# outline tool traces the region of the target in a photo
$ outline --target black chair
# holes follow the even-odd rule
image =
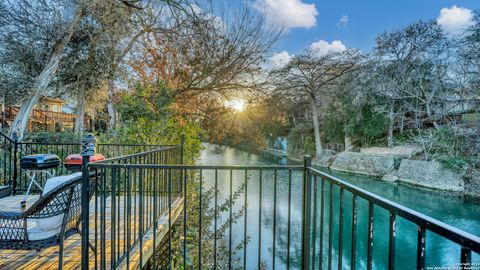
[[[82,178],[80,176],[62,184],[43,195],[30,207],[23,212],[4,212],[0,211],[0,249],[21,250],[38,250],[59,245],[59,269],[62,269],[63,265],[64,240],[73,235],[80,232],[81,210],[81,198]],[[64,214],[59,233],[46,239],[32,241],[28,239],[27,224],[27,220],[34,219],[43,219],[58,216]],[[90,180],[90,190],[89,199],[92,199],[95,182],[95,178],[92,173]],[[94,251],[94,247],[89,243],[90,248]]]

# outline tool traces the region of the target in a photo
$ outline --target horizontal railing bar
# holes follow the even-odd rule
[[[175,149],[181,147],[180,145],[175,145],[177,146],[168,146],[164,148],[159,149],[155,149],[148,151],[136,153],[133,154],[116,157],[111,158],[100,161],[93,162],[88,165],[96,168],[100,168],[102,167],[92,166],[93,165],[103,164],[106,165],[115,165],[113,164],[109,164],[109,162],[125,159],[130,158],[147,155],[150,154],[167,150]],[[128,166],[121,166],[124,167],[129,167],[129,168],[134,165],[132,164],[122,164]],[[117,167],[112,167],[108,166],[106,167],[113,168],[119,168]]]
[[[98,146],[108,146],[129,147],[170,147],[177,146],[179,145],[168,144],[170,145],[149,144],[122,144],[104,143],[100,143],[96,145]],[[78,143],[55,143],[35,142],[18,142],[18,144],[31,145],[44,145],[65,146],[79,146],[82,144]],[[4,134],[2,133],[6,138],[13,142],[13,140]]]
[[[135,146],[139,147],[143,146],[150,147],[174,147],[179,146],[181,145],[171,144],[162,145],[160,144],[114,144],[100,143],[96,146]]]
[[[57,146],[79,146],[82,144],[78,143],[53,143],[35,142],[19,142],[16,144],[23,145],[36,145]]]
[[[0,134],[9,141],[9,142],[14,143],[14,140],[9,137],[9,136],[4,133],[0,131]]]
[[[323,172],[311,167],[307,168],[312,172],[341,187],[369,201],[402,217],[418,225],[420,225],[433,232],[460,245],[468,248],[477,253],[480,253],[480,237],[471,234],[423,214],[382,197],[363,189]]]
[[[145,169],[170,169],[179,170],[183,169],[190,170],[216,170],[214,169],[223,170],[286,170],[302,170],[305,168],[301,165],[282,166],[276,165],[213,165],[206,166],[198,165],[174,165],[152,164],[109,164],[105,163],[106,159],[105,161],[90,163],[89,166],[93,168],[122,168]]]

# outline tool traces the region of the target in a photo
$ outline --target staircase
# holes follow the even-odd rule
[[[27,127],[28,131],[55,131],[55,124],[59,122],[66,128],[73,128],[75,120],[75,115],[71,114],[55,112],[46,111],[37,109],[33,109],[29,119]],[[3,128],[9,128],[19,112],[19,108],[14,106],[10,106],[6,108],[5,115],[1,117]],[[90,118],[86,118],[87,121]]]

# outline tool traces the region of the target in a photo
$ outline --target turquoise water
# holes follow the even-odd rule
[[[260,263],[268,269],[272,269],[275,262],[275,269],[286,269],[288,232],[288,177],[286,172],[277,172],[276,216],[274,212],[273,172],[265,172],[262,176],[262,193],[260,197],[259,172],[250,172],[248,178],[247,235],[250,239],[246,248],[247,254],[246,269],[257,269],[259,249],[261,258]],[[480,235],[480,202],[473,200],[466,200],[445,192],[437,192],[410,186],[389,183],[373,178],[330,172],[334,175],[367,190],[466,231],[475,235]],[[252,154],[232,148],[206,144],[197,163],[201,165],[239,165],[284,164],[288,163],[285,159],[277,158],[268,155],[262,156]],[[415,225],[397,216],[397,227],[395,269],[415,269],[416,261],[417,231]],[[294,172],[291,189],[292,198],[290,206],[290,269],[297,268],[300,254],[301,224],[301,175]],[[454,266],[460,259],[460,249],[457,245],[442,239],[434,234],[427,232],[426,266],[437,267]],[[375,206],[373,264],[374,269],[387,269],[389,215],[388,212]],[[365,263],[367,243],[367,201],[358,200],[358,215],[356,251],[356,269],[366,269]],[[325,206],[323,245],[323,256],[319,256],[320,235],[320,192],[317,196],[317,204],[315,240],[316,253],[315,257],[317,270],[322,257],[324,269],[327,265],[329,221],[329,186],[325,185]],[[343,269],[350,269],[351,229],[351,194],[345,192],[344,232],[342,254]],[[338,264],[339,198],[339,188],[333,188],[333,224],[332,269],[336,269]],[[219,202],[228,199],[230,187],[229,172],[219,172],[218,178]],[[233,245],[239,244],[245,234],[243,227],[245,215],[242,215],[232,227]],[[244,181],[244,172],[234,170],[232,190],[238,190]],[[242,266],[244,252],[241,250],[233,254],[235,265]],[[240,211],[243,205],[244,197],[243,193],[233,205],[234,212]],[[213,176],[206,173],[204,179],[207,188],[212,185]],[[275,258],[273,258],[273,225],[276,220],[275,239]],[[473,254],[473,262],[480,262],[480,255]],[[225,221],[229,216],[221,215],[220,220]],[[259,243],[259,225],[261,229],[261,240]],[[258,211],[261,202],[261,213]]]

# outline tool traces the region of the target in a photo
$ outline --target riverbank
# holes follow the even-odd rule
[[[352,152],[346,151],[335,154],[330,152],[321,160],[313,159],[313,165],[323,169],[335,172],[346,173],[360,176],[365,175],[382,181],[402,184],[425,189],[448,192],[456,196],[462,196],[476,199],[480,198],[480,179],[470,179],[468,182],[464,177],[464,172],[453,171],[446,168],[440,163],[436,161],[426,161],[410,159],[420,150],[415,147],[410,149],[404,148],[386,149],[385,148],[373,148],[363,149],[359,152]],[[266,149],[261,149],[229,144],[225,144],[225,146],[232,147],[251,154],[272,156],[282,164],[303,164],[303,157],[288,154],[282,157],[274,155]]]
[[[274,249],[272,243],[276,243],[277,252],[286,249],[286,236],[290,234],[292,242],[301,240],[301,213],[302,201],[300,195],[302,191],[301,177],[297,176],[297,181],[289,181],[288,172],[279,172],[276,177],[264,170],[262,181],[258,181],[258,172],[250,171],[246,193],[239,193],[238,201],[242,206],[245,199],[244,194],[248,194],[247,215],[248,219],[240,219],[238,224],[234,223],[233,245],[243,240],[242,229],[246,220],[248,229],[261,225],[261,245],[257,244],[260,236],[255,230],[249,229],[248,233],[251,240],[247,247],[247,254],[256,254],[261,247],[262,256],[268,256]],[[367,191],[476,235],[480,234],[478,225],[480,221],[478,214],[480,207],[478,201],[468,201],[449,192],[431,190],[395,182],[382,181],[373,177],[336,172],[324,169],[330,174]],[[219,166],[238,165],[282,165],[276,157],[266,154],[258,155],[231,147],[205,144],[197,163],[199,165]],[[416,251],[417,227],[402,218],[397,217],[398,233],[396,239],[398,251],[396,269],[415,269],[415,257],[412,251]],[[389,212],[376,206],[374,214],[375,236],[375,250],[373,260],[378,269],[388,269],[387,256],[382,256],[382,250],[388,250],[388,242],[383,241],[381,235],[389,235]],[[225,202],[229,200],[230,190],[238,190],[245,181],[245,172],[233,173],[232,179],[229,172],[218,172],[218,202]],[[358,254],[366,254],[367,225],[365,221],[368,214],[368,205],[365,200],[357,199],[357,214],[358,218],[357,243]],[[340,222],[337,214],[340,200],[340,191],[337,187],[330,193],[328,183],[325,187],[325,226],[329,226],[328,219],[330,195],[333,203],[334,216],[331,220],[332,228],[339,228]],[[425,241],[430,250],[457,250],[458,246],[430,235]],[[436,256],[430,252],[429,265],[448,265],[458,260],[457,252],[450,252],[443,256]],[[344,213],[352,213],[352,196],[347,190],[344,194]],[[204,172],[204,188],[209,189],[213,187],[214,174]],[[318,185],[316,196],[317,221],[321,210],[320,189]],[[248,260],[246,269],[257,268],[257,260]],[[343,224],[352,224],[351,214],[345,214]],[[221,220],[228,220],[229,212],[221,212]],[[332,253],[338,254],[338,244],[334,241]],[[276,268],[286,268],[281,263],[278,259]],[[342,250],[348,259],[349,247]],[[287,234],[288,223],[292,233]],[[239,212],[243,207],[232,208]],[[316,233],[317,247],[320,240]],[[324,244],[328,245],[328,242],[324,236]],[[292,194],[291,200],[288,200],[288,194]],[[276,189],[271,185],[276,181]],[[478,257],[472,257],[473,260],[478,261]],[[260,200],[262,209],[259,213]],[[272,242],[274,236],[277,242]]]
[[[480,198],[480,177],[467,179],[466,180],[465,171],[454,171],[447,168],[437,161],[426,161],[411,159],[419,150],[413,146],[411,149],[394,149],[394,151],[377,148],[373,149],[363,149],[359,152],[342,152],[335,154],[329,153],[321,160],[313,159],[313,165],[336,172],[348,173],[354,175],[364,175],[378,179],[387,182],[394,182],[426,189],[444,191],[451,193],[457,196],[463,196],[476,199]],[[304,162],[302,157],[287,155],[287,159],[300,163]]]

